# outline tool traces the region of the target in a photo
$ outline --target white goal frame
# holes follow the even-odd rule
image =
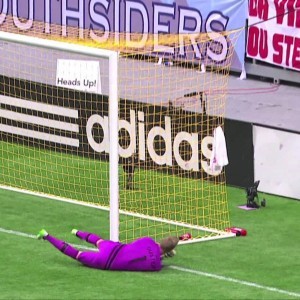
[[[97,58],[107,58],[109,62],[109,137],[110,141],[109,145],[109,165],[110,163],[109,182],[110,208],[110,239],[114,241],[119,241],[119,193],[118,170],[118,104],[119,100],[118,91],[118,68],[119,54],[117,51],[95,48],[79,45],[74,46],[73,44],[69,43],[45,39],[17,34],[14,34],[0,31],[0,41],[8,42],[54,50],[64,51],[72,53],[91,56]]]

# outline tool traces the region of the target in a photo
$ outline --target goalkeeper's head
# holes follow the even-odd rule
[[[163,255],[164,254],[165,254],[172,251],[177,245],[179,241],[179,238],[174,236],[169,236],[171,237],[164,238],[160,243],[160,247]]]

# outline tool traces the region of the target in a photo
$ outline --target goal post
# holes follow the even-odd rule
[[[142,236],[150,236],[158,240],[168,235],[181,235],[189,231],[194,238],[184,243],[220,239],[235,236],[225,230],[230,223],[224,166],[211,167],[215,128],[224,128],[224,120],[226,96],[230,66],[234,50],[234,44],[239,34],[239,30],[232,32],[192,35],[150,35],[144,45],[135,47],[141,39],[141,35],[118,34],[119,40],[116,44],[114,34],[105,42],[74,38],[66,39],[53,35],[49,41],[40,35],[32,36],[0,31],[0,41],[5,59],[0,60],[0,151],[3,174],[0,185],[73,203],[84,204],[109,211],[110,240],[128,242]],[[79,79],[69,80],[70,87],[56,85],[57,59],[76,61],[99,61],[100,82],[103,88],[101,93],[77,89]],[[165,47],[158,47],[157,42],[163,43]],[[200,53],[199,61],[194,57]],[[204,64],[207,72],[202,72]]]
[[[118,54],[115,50],[110,54],[109,67],[109,132],[110,148],[109,155],[110,173],[109,177],[110,199],[110,239],[113,241],[119,241],[119,189],[118,172],[119,154],[118,149],[119,141],[118,130],[119,132],[118,115],[119,104],[118,89]]]

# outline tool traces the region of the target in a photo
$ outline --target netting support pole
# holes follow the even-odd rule
[[[118,150],[119,146],[118,139],[118,104],[119,100],[118,95],[118,52],[111,52],[109,59],[109,133],[110,139],[109,154],[110,172],[109,176],[110,192],[110,240],[115,241],[119,241],[119,194],[118,165],[119,155]]]

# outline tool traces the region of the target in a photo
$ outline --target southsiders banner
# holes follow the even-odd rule
[[[295,70],[300,71],[300,0],[249,0],[249,28],[248,33],[247,56],[253,58],[283,67]]]
[[[104,43],[112,32],[142,33],[141,42],[148,39],[146,35],[160,33],[164,34],[172,33],[195,34],[205,32],[220,44],[222,49],[217,51],[210,49],[203,50],[195,44],[194,51],[195,60],[201,62],[206,59],[210,52],[215,52],[209,59],[220,65],[230,48],[230,42],[227,37],[221,36],[218,32],[244,27],[247,13],[247,0],[143,0],[54,0],[0,0],[0,30],[2,25],[9,31],[8,21],[12,23],[11,25],[23,31],[39,30],[41,34],[53,34],[51,24],[62,25],[61,36],[68,36],[68,26],[74,26],[78,28],[80,39],[88,32],[88,38]],[[233,68],[241,69],[244,61],[245,40],[243,31],[234,47]],[[35,20],[43,22],[44,26],[34,26]],[[154,45],[154,52],[166,45]],[[118,35],[114,35],[115,41],[118,42]],[[100,29],[103,34],[98,34]]]

